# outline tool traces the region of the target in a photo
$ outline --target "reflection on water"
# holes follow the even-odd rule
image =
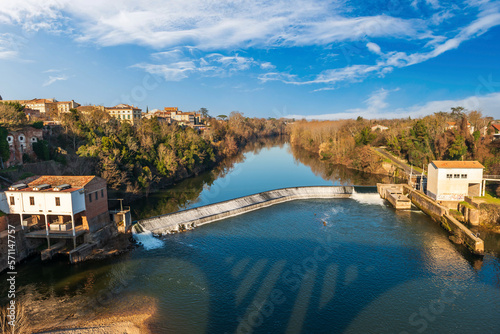
[[[156,216],[202,205],[210,204],[221,201],[269,190],[286,187],[317,185],[374,185],[378,182],[391,182],[398,183],[399,180],[381,175],[374,175],[351,169],[341,165],[335,165],[319,160],[317,155],[297,147],[290,146],[283,137],[261,139],[248,144],[242,153],[226,160],[218,167],[213,170],[185,180],[170,188],[151,195],[147,198],[132,203],[132,211],[134,219],[140,219]]]
[[[348,168],[343,165],[335,165],[325,161],[320,160],[318,154],[308,151],[296,146],[290,145],[287,149],[292,153],[295,160],[309,167],[315,175],[319,176],[326,180],[330,180],[334,182],[334,184],[345,185],[376,185],[376,183],[401,183],[400,179],[383,175],[379,175],[367,173],[353,169]]]

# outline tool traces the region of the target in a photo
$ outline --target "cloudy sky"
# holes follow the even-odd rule
[[[288,0],[113,0],[0,0],[0,95],[5,99],[55,98],[59,100],[74,100],[82,104],[102,104],[107,106],[126,103],[149,109],[177,106],[186,112],[206,106],[212,115],[225,114],[237,110],[248,116],[269,117],[289,116],[322,119],[332,119],[362,116],[366,118],[416,117],[460,105],[470,110],[481,110],[484,114],[500,118],[500,2],[484,0],[451,1],[439,0],[354,0],[350,1]]]

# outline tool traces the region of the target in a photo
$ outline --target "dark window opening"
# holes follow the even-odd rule
[[[57,197],[55,199],[55,204],[56,206],[60,206],[60,199],[61,198]]]
[[[99,199],[98,198],[98,192],[95,192],[95,200]]]
[[[35,201],[34,197],[29,197],[30,201],[30,205],[33,205],[31,206],[35,205]]]
[[[10,205],[15,205],[15,200],[13,196],[11,196],[10,199]]]
[[[89,201],[90,202],[92,202],[92,195],[90,194],[88,195]]]

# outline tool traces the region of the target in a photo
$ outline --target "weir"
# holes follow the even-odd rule
[[[242,214],[265,207],[284,202],[302,199],[343,198],[347,198],[351,197],[354,191],[354,186],[311,186],[307,187],[301,187],[285,188],[263,192],[226,201],[177,212],[140,220],[134,227],[134,231],[149,231],[156,234],[165,234],[173,232],[177,232],[190,229],[219,220]]]

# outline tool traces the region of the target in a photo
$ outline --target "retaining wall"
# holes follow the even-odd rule
[[[351,186],[317,186],[313,187],[299,187],[278,189],[238,198],[218,203],[150,218],[138,221],[139,229],[148,230],[154,233],[161,234],[180,231],[189,229],[216,221],[280,203],[294,200],[305,199],[332,198],[347,198],[352,195],[354,188]]]
[[[461,239],[466,246],[474,253],[480,254],[484,252],[484,244],[483,240],[477,237],[465,226],[454,218],[449,215],[449,209],[437,203],[431,198],[419,191],[413,189],[407,185],[393,185],[377,184],[378,191],[382,198],[389,195],[388,194],[390,190],[402,188],[403,193],[408,195],[414,205],[415,205],[434,220],[442,225],[447,230]]]

